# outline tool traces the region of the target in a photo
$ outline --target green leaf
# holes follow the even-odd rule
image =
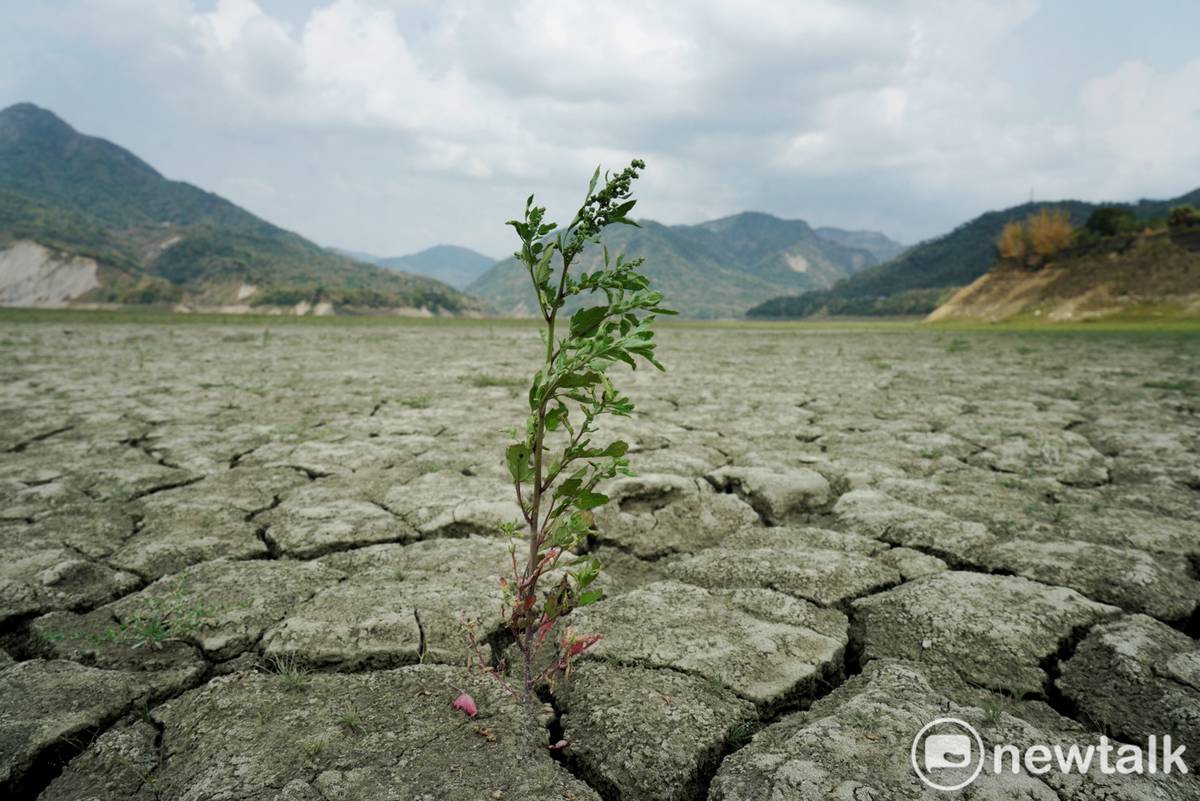
[[[610,457],[620,457],[626,454],[629,446],[625,441],[617,440],[608,445],[606,449],[600,455]]]
[[[559,405],[547,413],[545,417],[545,426],[548,431],[555,431],[566,419],[568,412],[565,406]]]
[[[576,604],[576,608],[587,606],[603,599],[604,595],[604,590],[600,588],[583,591],[578,597]]]
[[[581,372],[573,373],[563,376],[559,381],[559,386],[566,389],[590,387],[600,383],[603,377],[602,374],[594,370],[587,370]]]
[[[609,498],[604,494],[592,491],[584,491],[579,493],[575,501],[575,506],[582,511],[586,511],[603,505],[608,502]]]
[[[598,306],[581,309],[572,315],[570,323],[570,334],[574,337],[582,337],[591,334],[605,318],[609,310],[605,307]]]
[[[628,213],[635,205],[637,201],[633,199],[630,199],[613,210],[610,215],[610,217],[614,222],[618,218],[622,218],[626,217]]]
[[[530,448],[524,443],[516,443],[506,448],[506,462],[510,475],[515,482],[526,483],[532,476],[532,469],[529,463]]]
[[[554,492],[554,498],[565,497],[570,497],[575,495],[579,490],[582,485],[582,481],[576,477],[572,477],[563,482]]]

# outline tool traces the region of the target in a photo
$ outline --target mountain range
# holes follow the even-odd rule
[[[129,151],[103,139],[80,134],[51,112],[25,102],[0,111],[0,305],[39,305],[69,303],[161,304],[199,308],[320,310],[345,313],[389,312],[530,314],[535,307],[527,276],[510,257],[499,262],[463,247],[443,245],[405,256],[386,258],[324,248],[264,220],[211,192],[165,177]],[[695,318],[789,318],[823,315],[927,314],[960,288],[983,276],[995,260],[995,240],[1006,223],[1023,219],[1044,208],[1064,210],[1076,227],[1102,204],[1069,200],[1023,204],[979,215],[946,234],[908,248],[878,232],[819,227],[758,212],[746,212],[694,225],[666,225],[650,220],[606,232],[604,243],[611,251],[645,259],[645,272],[682,315]],[[1143,220],[1165,217],[1171,207],[1200,204],[1200,188],[1177,198],[1118,204]],[[601,262],[601,248],[590,248],[576,267],[592,271]]]
[[[602,243],[614,254],[621,251],[630,258],[645,258],[645,271],[653,287],[665,293],[670,305],[689,318],[725,318],[741,316],[749,308],[781,293],[827,288],[843,278],[880,263],[881,254],[894,254],[904,247],[878,233],[825,228],[818,232],[802,220],[785,220],[760,212],[747,212],[695,225],[666,225],[650,220],[639,220],[640,227],[621,226],[606,231]],[[480,298],[501,314],[528,315],[536,308],[528,277],[511,258],[498,263],[465,289]],[[595,270],[602,260],[602,249],[590,248],[575,266],[582,270]]]
[[[465,247],[447,244],[441,244],[418,252],[398,257],[380,257],[361,252],[336,250],[344,255],[390,269],[426,276],[442,282],[461,291],[482,275],[496,263],[497,259],[487,256]]]
[[[1128,209],[1141,220],[1165,218],[1172,207],[1183,205],[1200,205],[1200,188],[1171,200],[1142,200],[1135,203],[1091,203],[1073,200],[1027,203],[982,214],[946,234],[915,245],[900,255],[845,279],[828,289],[773,298],[749,310],[748,316],[760,318],[798,318],[817,315],[924,315],[931,312],[957,289],[967,285],[986,273],[996,259],[996,240],[1007,222],[1024,220],[1044,208],[1065,210],[1073,226],[1082,225],[1093,211],[1103,206],[1116,206]]]
[[[0,299],[9,303],[35,302],[65,285],[86,290],[60,300],[120,303],[182,303],[208,307],[232,304],[310,308],[319,305],[352,310],[415,309],[444,312],[474,311],[479,303],[440,282],[346,258],[265,221],[217,195],[183,182],[169,180],[129,151],[103,139],[80,134],[51,112],[26,102],[0,111],[0,251],[14,255]]]

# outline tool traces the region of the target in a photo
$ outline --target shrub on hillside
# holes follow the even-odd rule
[[[1028,218],[1026,225],[1027,240],[1032,253],[1044,257],[1051,256],[1070,246],[1074,240],[1074,231],[1067,213],[1063,210],[1057,209],[1053,210],[1045,208]]]
[[[1088,218],[1084,225],[1084,229],[1098,237],[1104,237],[1135,233],[1141,226],[1135,214],[1127,208],[1115,206],[1106,206],[1095,210]]]
[[[1023,260],[1027,252],[1028,245],[1024,226],[1019,221],[1011,221],[1006,223],[997,242],[997,251],[1003,259]]]
[[[1041,259],[1051,256],[1075,244],[1078,235],[1071,223],[1067,210],[1043,208],[1036,213],[1029,215],[1024,222],[1010,221],[1005,224],[996,243],[997,252],[1002,259],[1017,261],[1032,265]]]
[[[118,280],[92,293],[88,298],[104,303],[115,303],[123,305],[139,305],[172,304],[180,302],[184,295],[182,288],[163,279],[150,276],[143,276],[134,281],[130,279]]]
[[[1167,221],[1169,227],[1174,228],[1200,226],[1200,211],[1189,205],[1182,205],[1171,209]]]

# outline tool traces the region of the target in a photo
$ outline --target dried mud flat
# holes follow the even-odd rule
[[[1200,754],[1200,455],[1200,351],[1194,339],[1146,335],[955,334],[927,331],[671,328],[662,335],[667,374],[625,378],[641,414],[611,427],[631,443],[639,477],[619,483],[595,523],[609,597],[576,615],[576,627],[606,635],[533,723],[489,681],[466,674],[461,619],[476,619],[495,656],[503,651],[494,579],[507,559],[493,522],[515,514],[500,461],[505,427],[521,420],[524,367],[539,349],[533,329],[508,325],[282,326],[274,328],[12,323],[0,327],[4,387],[0,424],[0,794],[13,799],[673,799],[910,799],[944,797],[920,783],[908,763],[912,736],[936,716],[971,722],[989,743],[1095,743],[1102,732],[1129,743],[1167,732]],[[980,799],[1200,799],[1196,777],[985,774],[961,796]],[[471,691],[481,711],[473,720],[451,709],[452,686]],[[546,749],[551,737],[572,742],[561,754]]]

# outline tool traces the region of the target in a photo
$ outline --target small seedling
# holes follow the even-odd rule
[[[578,553],[587,538],[593,510],[609,500],[596,486],[618,475],[631,475],[625,441],[594,444],[591,437],[597,430],[597,419],[604,415],[629,416],[634,404],[614,387],[607,370],[619,362],[636,369],[639,359],[663,370],[655,355],[653,324],[658,314],[675,314],[662,306],[663,294],[649,289],[649,280],[638,271],[643,259],[611,258],[605,246],[598,270],[573,274],[570,267],[609,224],[638,225],[628,215],[634,206],[630,185],[645,164],[638,159],[597,188],[601,171],[594,173],[583,204],[564,230],[545,219],[545,209],[528,198],[522,219],[509,221],[521,241],[515,258],[531,279],[543,325],[544,360],[527,391],[529,414],[522,431],[509,431],[515,441],[505,450],[505,460],[524,519],[501,527],[510,542],[511,575],[501,579],[505,622],[522,657],[520,695],[532,714],[536,688],[570,672],[571,660],[592,647],[600,637],[558,625],[573,610],[601,600],[602,591],[592,586],[602,567],[594,555]],[[565,321],[559,321],[566,305],[591,297],[600,298],[599,305],[582,305]],[[555,650],[546,668],[539,658],[548,639]],[[555,576],[547,589],[541,586],[542,579],[554,570]],[[505,687],[511,690],[498,669],[493,671]]]
[[[857,730],[864,731],[873,731],[878,728],[878,724],[874,718],[864,710],[855,708],[851,708],[844,712],[839,714],[839,718],[844,721],[847,725]]]
[[[201,627],[216,613],[214,609],[192,599],[185,587],[179,587],[166,595],[146,597],[133,615],[119,625],[91,635],[90,639],[96,643],[123,643],[135,648],[161,649],[165,643],[184,639]]]
[[[352,711],[342,715],[336,720],[338,727],[350,734],[357,735],[362,734],[365,730],[364,720],[358,713]]]
[[[731,747],[735,749],[739,749],[749,743],[753,738],[762,728],[762,724],[757,720],[753,720],[740,723],[731,729],[728,736],[728,742]]]
[[[519,378],[515,378],[496,376],[485,374],[479,374],[471,377],[470,382],[472,386],[480,388],[498,387],[511,388],[518,388],[524,386],[524,380]]]
[[[882,370],[887,370],[891,368],[891,364],[886,361],[880,356],[877,354],[869,354],[863,357],[866,362],[877,369]]]
[[[301,746],[303,752],[308,759],[313,760],[320,756],[329,745],[329,740],[325,737],[315,737],[302,741]]]
[[[310,680],[309,671],[300,659],[292,655],[273,656],[268,663],[269,670],[278,675],[283,686],[290,690],[300,690],[305,688]]]
[[[982,708],[986,720],[992,725],[997,725],[1000,721],[1008,705],[1006,701],[1003,697],[993,696],[985,700],[982,704]]]

